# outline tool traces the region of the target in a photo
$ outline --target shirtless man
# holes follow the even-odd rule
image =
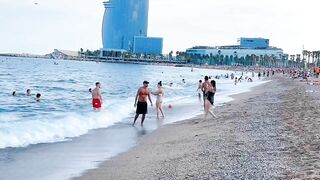
[[[136,111],[136,115],[134,119],[134,121],[132,125],[133,126],[135,125],[136,121],[140,114],[142,114],[141,123],[141,125],[142,127],[145,119],[145,116],[148,112],[148,107],[147,100],[149,99],[151,106],[153,105],[152,102],[149,89],[148,90],[148,86],[149,82],[148,81],[144,81],[143,84],[143,86],[138,89],[135,100],[134,107],[137,107]]]
[[[202,83],[201,90],[203,92],[203,96],[204,106],[205,108],[205,105],[206,93],[205,93],[210,84],[209,81],[209,77],[207,76],[205,76],[204,80],[206,80]]]
[[[93,109],[96,110],[100,110],[102,105],[102,98],[100,90],[101,86],[102,85],[98,82],[96,82],[96,89],[95,87],[92,91],[92,101]]]

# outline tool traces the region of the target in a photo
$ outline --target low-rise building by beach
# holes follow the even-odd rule
[[[269,39],[259,38],[240,38],[237,45],[225,46],[217,46],[213,47],[205,46],[197,46],[190,48],[186,50],[186,54],[190,56],[197,57],[207,57],[213,59],[218,59],[218,64],[236,65],[239,64],[241,59],[243,61],[250,59],[248,58],[253,59],[251,64],[244,64],[247,65],[254,65],[258,63],[261,59],[265,59],[267,58],[271,59],[276,60],[279,65],[286,65],[288,58],[281,48],[273,47],[269,46]],[[217,64],[217,61],[210,61],[209,64]]]
[[[62,50],[54,49],[54,52],[53,52],[46,56],[49,56],[54,59],[66,59],[75,58],[79,57],[79,53],[78,51]]]

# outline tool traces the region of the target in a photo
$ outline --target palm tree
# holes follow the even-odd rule
[[[316,57],[317,65],[319,65],[320,55],[320,51],[317,51],[316,53]]]
[[[210,64],[213,65],[214,63],[213,54],[211,52],[209,56],[210,60]]]
[[[229,58],[230,59],[228,55],[227,54],[224,58],[224,63],[222,64],[226,65],[230,65],[229,60],[230,62]]]
[[[237,64],[238,64],[238,56],[237,51],[234,51],[234,63]]]
[[[310,58],[312,54],[309,50],[307,56],[308,58],[307,63],[310,63]]]
[[[83,48],[80,48],[80,51],[78,53],[81,57],[83,54],[83,50],[84,52]]]
[[[264,56],[262,55],[260,55],[259,60],[259,66],[263,66],[263,64],[264,60],[263,62]]]

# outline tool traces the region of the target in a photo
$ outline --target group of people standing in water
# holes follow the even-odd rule
[[[158,82],[158,89],[152,93],[148,87],[149,86],[149,82],[147,81],[143,81],[143,86],[138,89],[135,99],[134,103],[134,107],[136,107],[136,114],[134,118],[134,121],[132,125],[134,126],[139,116],[142,115],[141,121],[141,125],[142,127],[147,113],[148,113],[148,105],[147,101],[149,100],[152,107],[153,105],[151,97],[151,94],[157,96],[156,103],[157,117],[159,120],[160,116],[160,112],[163,119],[164,117],[164,111],[162,106],[163,102],[164,90],[162,86],[162,81]],[[103,102],[102,99],[101,90],[100,92],[101,84],[98,82],[96,82],[96,86],[93,90],[89,89],[89,90],[92,94],[92,105],[94,110],[100,110],[102,106]]]
[[[151,95],[156,96],[156,102],[157,118],[160,119],[160,113],[162,118],[165,118],[163,107],[163,97],[165,93],[162,85],[162,81],[158,82],[157,86],[158,88],[157,90],[152,92],[148,87],[150,82],[146,81],[143,81],[143,86],[138,89],[136,95],[134,103],[134,107],[136,108],[136,114],[132,126],[134,126],[136,122],[140,115],[142,115],[141,120],[141,125],[142,127],[144,122],[147,112],[148,114],[148,100],[150,103],[152,107],[153,105]],[[198,91],[201,91],[202,93],[204,104],[205,118],[206,120],[209,113],[214,118],[217,116],[212,112],[212,108],[214,104],[214,97],[216,90],[216,81],[214,80],[209,81],[209,77],[205,75],[204,82],[200,79],[199,84]],[[102,85],[98,82],[96,82],[96,86],[93,90],[89,89],[92,94],[92,105],[94,110],[100,110],[103,104],[102,97],[100,89]],[[169,107],[170,109],[170,104]]]

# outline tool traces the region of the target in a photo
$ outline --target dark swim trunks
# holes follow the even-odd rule
[[[138,102],[137,105],[136,114],[147,114],[148,113],[147,102]]]

